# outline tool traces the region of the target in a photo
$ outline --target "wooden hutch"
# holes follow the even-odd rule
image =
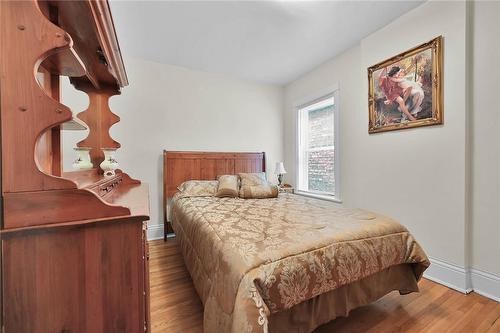
[[[23,1],[0,1],[1,190],[1,333],[39,332],[149,332],[149,285],[146,222],[149,218],[148,187],[118,170],[115,176],[105,178],[98,165],[105,159],[101,148],[119,148],[120,144],[110,137],[108,129],[120,119],[110,111],[108,101],[111,96],[120,94],[120,89],[128,83],[108,3],[102,0],[60,1],[27,0]],[[89,147],[94,169],[64,172],[62,168],[61,131],[89,128],[88,135],[78,146]],[[75,118],[68,106],[60,103],[60,76],[68,76],[75,88],[89,95],[89,107]]]

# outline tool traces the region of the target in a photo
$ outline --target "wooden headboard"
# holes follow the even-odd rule
[[[169,198],[173,196],[182,182],[189,180],[215,180],[218,175],[227,174],[236,174],[242,172],[266,172],[265,157],[265,153],[223,152],[170,151],[163,151],[163,203],[165,227],[167,227],[167,215],[166,206]]]

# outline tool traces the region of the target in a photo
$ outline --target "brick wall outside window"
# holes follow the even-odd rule
[[[308,146],[309,150],[307,163],[308,167],[308,189],[312,191],[318,191],[331,193],[335,193],[334,160],[334,106],[329,106],[317,110],[309,111],[308,126]]]

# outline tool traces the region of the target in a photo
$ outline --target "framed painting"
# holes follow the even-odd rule
[[[369,133],[373,133],[424,126],[443,124],[442,67],[442,38],[441,36],[368,68],[369,94],[368,104],[369,108]]]

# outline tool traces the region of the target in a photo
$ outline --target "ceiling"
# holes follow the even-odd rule
[[[283,85],[292,81],[322,63],[355,45],[364,37],[384,26],[399,16],[422,3],[423,1],[250,1],[243,2],[227,1],[114,1],[110,3],[121,48],[123,54],[152,61],[237,77],[260,82]]]

